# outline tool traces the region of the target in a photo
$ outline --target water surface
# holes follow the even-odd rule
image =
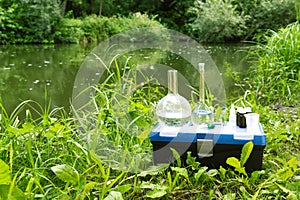
[[[43,106],[46,99],[51,99],[51,107],[63,107],[69,111],[73,85],[77,72],[86,56],[94,46],[85,47],[78,45],[12,45],[10,46],[0,46],[0,100],[8,112],[11,112],[20,102],[29,99],[39,102]],[[249,64],[246,58],[247,52],[247,48],[241,44],[227,45],[223,44],[219,45],[203,46],[209,53],[216,64],[224,80],[225,86],[228,91],[237,89],[231,79],[225,76],[226,66],[232,67],[235,71],[239,71],[242,75],[248,69]],[[161,59],[174,66],[181,64],[182,60],[170,55],[161,55]]]

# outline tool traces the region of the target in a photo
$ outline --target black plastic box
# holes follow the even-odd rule
[[[253,171],[262,169],[262,165],[263,151],[266,145],[266,136],[260,124],[251,136],[254,138],[249,138],[249,134],[245,128],[222,126],[216,126],[214,129],[200,128],[190,125],[180,128],[176,128],[171,131],[173,135],[170,136],[166,130],[162,126],[157,125],[150,134],[150,140],[153,146],[154,164],[165,163],[172,163],[175,159],[171,150],[171,147],[178,152],[183,162],[185,162],[187,157],[187,152],[190,151],[193,156],[204,166],[211,168],[219,168],[220,166],[227,167],[226,161],[228,157],[235,157],[239,159],[243,145],[251,140],[254,144],[253,150],[245,165],[246,171],[250,173]]]

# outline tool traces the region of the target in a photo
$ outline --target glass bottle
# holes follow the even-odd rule
[[[189,102],[183,97],[178,93],[178,89],[177,70],[168,70],[168,94],[159,101],[156,108],[156,115],[158,116],[158,120],[160,124],[167,126],[174,127],[180,127],[184,125],[189,122],[191,115],[191,108]]]
[[[204,68],[204,63],[199,63],[200,82],[199,95],[199,101],[193,111],[191,118],[194,125],[197,125],[201,127],[202,128],[210,128],[213,124],[213,117],[212,112],[206,104],[205,101],[205,87]]]

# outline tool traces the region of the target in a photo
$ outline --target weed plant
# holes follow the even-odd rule
[[[245,145],[239,158],[227,158],[228,168],[210,169],[202,165],[189,155],[186,161],[187,165],[183,166],[180,158],[169,167],[148,165],[151,160],[151,144],[148,138],[150,131],[157,121],[154,112],[155,104],[167,91],[153,79],[147,79],[141,84],[135,81],[137,74],[143,75],[130,60],[126,60],[123,68],[116,63],[107,73],[107,77],[102,83],[95,87],[96,93],[94,100],[95,112],[86,114],[87,122],[93,122],[91,129],[86,129],[84,134],[73,117],[60,108],[50,109],[50,106],[43,107],[36,102],[29,100],[22,103],[9,115],[0,102],[0,199],[138,199],[300,199],[300,153],[299,146],[300,142],[299,95],[299,23],[297,22],[280,31],[269,38],[267,44],[260,47],[258,54],[259,60],[253,71],[249,80],[251,91],[248,96],[254,112],[260,113],[260,120],[267,135],[267,145],[264,152],[263,169],[249,174],[245,172],[244,165],[254,145],[250,142]],[[293,113],[273,109],[267,105],[276,103],[295,106]],[[93,39],[98,36],[86,36]],[[112,150],[105,147],[116,147]]]
[[[161,166],[154,166],[141,171],[133,169],[140,168],[140,162],[149,157],[143,157],[133,161],[130,153],[148,155],[151,145],[147,135],[156,122],[154,111],[155,104],[165,93],[165,89],[161,87],[153,79],[145,79],[144,85],[138,84],[135,79],[138,72],[133,62],[128,61],[123,68],[115,65],[109,73],[107,79],[95,88],[96,94],[94,101],[96,106],[96,111],[89,116],[96,120],[96,131],[87,133],[95,138],[89,146],[85,137],[81,133],[76,120],[58,108],[52,110],[48,107],[43,107],[32,101],[26,101],[19,105],[11,115],[7,114],[4,107],[0,104],[0,199],[170,199],[300,199],[300,154],[299,150],[300,136],[300,118],[292,118],[289,113],[282,113],[257,103],[254,93],[249,93],[249,100],[255,112],[260,113],[262,123],[267,136],[268,143],[265,149],[263,161],[263,170],[247,174],[244,167],[253,147],[251,142],[245,144],[240,158],[228,158],[227,163],[229,168],[210,169],[202,165],[189,155],[186,161],[187,165],[183,166],[180,158],[169,167]],[[99,142],[98,135],[105,135],[117,148],[105,158],[99,151],[106,141],[94,146],[93,142]],[[123,160],[114,159],[117,153],[125,151],[129,153],[117,157],[125,157],[126,165],[122,166]],[[25,112],[26,117],[22,120],[18,116]],[[33,118],[33,113],[38,114],[39,118]],[[110,163],[105,159],[110,159],[115,162]],[[300,111],[296,110],[299,117]]]

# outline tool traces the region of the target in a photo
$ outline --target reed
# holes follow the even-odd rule
[[[296,106],[299,105],[299,92],[300,86],[299,82],[300,78],[300,25],[298,21],[286,27],[281,29],[277,32],[272,32],[271,36],[267,37],[267,43],[259,46],[254,53],[258,59],[253,65],[250,72],[250,79],[249,83],[256,92],[258,100],[265,105],[272,104],[292,106]]]

